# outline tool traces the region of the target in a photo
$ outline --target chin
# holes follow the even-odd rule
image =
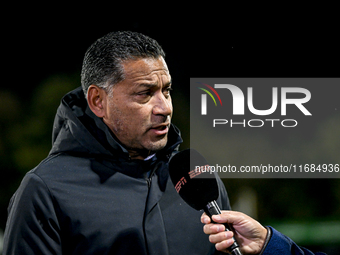
[[[162,149],[166,146],[167,142],[167,137],[164,137],[164,138],[156,142],[151,142],[146,146],[145,147],[147,150],[156,152],[157,151],[161,150]]]

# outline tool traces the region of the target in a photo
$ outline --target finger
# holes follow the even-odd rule
[[[223,231],[225,232],[216,233],[218,234],[213,234],[209,236],[209,241],[212,243],[216,244],[224,241],[230,239],[232,239],[233,235],[233,232],[229,231]]]
[[[222,232],[226,231],[225,230],[225,226],[221,224],[208,224],[204,225],[203,229],[204,233],[209,235],[212,234],[216,234]]]
[[[227,248],[229,248],[234,242],[234,240],[232,239],[229,239],[225,240],[216,244],[216,246],[215,244],[216,250],[220,251],[224,251],[225,252]]]
[[[201,222],[205,224],[207,224],[211,223],[211,221],[210,217],[208,217],[204,212],[201,217]]]

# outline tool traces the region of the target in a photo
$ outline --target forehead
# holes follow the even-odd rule
[[[125,79],[133,82],[142,81],[150,81],[157,82],[160,80],[163,82],[170,81],[170,76],[168,68],[162,56],[157,59],[151,58],[143,58],[135,60],[128,60],[123,62],[124,73]]]

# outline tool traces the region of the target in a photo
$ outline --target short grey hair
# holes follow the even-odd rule
[[[128,31],[121,32],[112,32],[100,38],[91,45],[86,52],[83,62],[81,74],[81,85],[86,97],[89,86],[93,84],[108,91],[111,86],[124,80],[124,71],[122,63],[125,60],[144,58],[157,58],[161,57],[165,58],[165,53],[157,41],[147,36],[140,33]]]

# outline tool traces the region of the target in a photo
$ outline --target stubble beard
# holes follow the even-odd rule
[[[152,141],[150,137],[148,137],[149,128],[151,128],[146,124],[142,123],[139,125],[132,128],[145,129],[145,132],[138,137],[128,137],[130,136],[128,128],[129,127],[131,128],[130,120],[126,118],[120,110],[116,106],[112,116],[115,116],[113,120],[106,124],[110,129],[118,140],[120,144],[121,144],[128,150],[140,151],[141,153],[147,151],[148,154],[156,152],[162,149],[166,146],[168,138],[168,133],[156,139],[156,141]]]

